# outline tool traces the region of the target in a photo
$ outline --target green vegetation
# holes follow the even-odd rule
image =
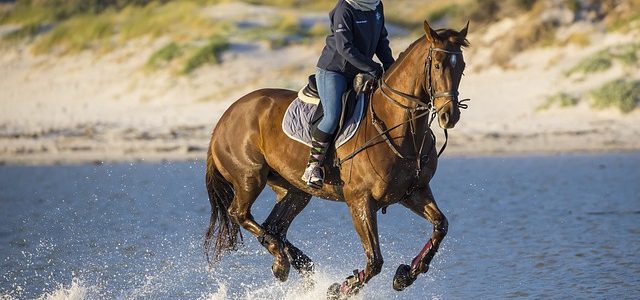
[[[229,46],[226,38],[234,28],[229,22],[216,22],[200,14],[200,10],[204,4],[218,2],[201,0],[178,1],[120,0],[48,0],[28,1],[24,0],[17,3],[14,9],[2,15],[0,22],[22,24],[21,28],[5,36],[3,40],[12,41],[36,37],[32,49],[36,54],[53,52],[63,54],[73,53],[87,49],[102,51],[109,51],[132,40],[144,37],[152,37],[167,36],[172,41],[152,54],[147,61],[146,67],[153,70],[170,66],[177,67],[181,73],[189,73],[201,66],[211,63],[218,63],[220,53]]]
[[[206,45],[196,50],[187,60],[183,70],[183,73],[187,74],[190,73],[201,66],[205,64],[216,64],[220,62],[219,56],[222,51],[226,49],[229,45],[226,39],[218,36],[213,36]]]
[[[609,70],[613,65],[615,61],[626,67],[636,68],[639,66],[638,53],[640,50],[640,43],[633,44],[630,44],[615,46],[602,50],[582,60],[572,68],[565,72],[566,77],[575,74],[587,74]]]
[[[93,47],[101,47],[106,48],[110,46],[110,39],[114,33],[115,29],[115,25],[111,19],[111,14],[104,14],[96,15],[86,14],[74,17],[63,22],[37,40],[33,48],[34,53],[44,53],[56,48],[65,53],[75,52]]]
[[[539,111],[546,110],[552,107],[558,107],[562,108],[574,106],[578,104],[578,99],[575,97],[566,93],[560,93],[547,97],[544,103],[539,106],[535,109]]]
[[[634,81],[619,79],[607,83],[589,93],[588,95],[591,106],[597,109],[602,109],[611,107],[615,107],[624,113],[628,113],[634,110],[640,102],[640,81]]]
[[[171,42],[154,53],[152,55],[147,62],[147,67],[152,69],[156,69],[160,67],[168,64],[176,58],[183,54],[183,50],[176,42]]]
[[[586,74],[604,71],[609,69],[613,64],[609,51],[607,50],[600,51],[582,60],[572,68],[565,72],[566,77],[578,73]]]
[[[15,41],[22,40],[27,38],[31,38],[37,35],[40,30],[41,30],[41,26],[37,24],[28,24],[21,27],[21,28],[6,35],[4,38],[7,41]]]
[[[640,51],[640,43],[633,44],[628,44],[617,47],[610,48],[611,53],[613,58],[620,62],[623,66],[630,67],[637,67],[639,64],[638,56]]]

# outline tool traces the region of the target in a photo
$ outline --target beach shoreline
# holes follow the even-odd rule
[[[274,87],[296,90],[304,85],[308,75],[312,73],[323,44],[320,39],[275,48],[260,41],[231,38],[229,47],[220,57],[221,63],[206,65],[187,75],[178,75],[169,70],[149,71],[144,68],[150,56],[169,41],[164,38],[131,40],[109,53],[87,50],[67,56],[54,53],[32,54],[30,42],[21,42],[8,47],[0,47],[0,72],[4,77],[0,82],[0,164],[46,165],[51,164],[204,159],[212,130],[227,107],[244,95],[259,88]],[[598,42],[583,46],[570,44],[536,48],[513,53],[509,67],[499,67],[490,63],[496,43],[518,20],[508,18],[478,32],[472,25],[469,37],[472,47],[463,50],[467,67],[459,89],[461,99],[471,98],[468,109],[462,111],[460,121],[451,131],[445,156],[505,155],[625,152],[640,152],[640,108],[625,114],[614,108],[593,109],[584,97],[595,88],[614,79],[640,80],[640,74],[616,64],[606,71],[567,77],[567,70],[604,49],[611,49],[637,42],[639,33],[608,33],[592,29],[590,39]],[[232,16],[231,12],[244,12],[242,18],[277,16],[277,9],[238,3],[218,5],[207,11],[213,19]],[[418,37],[391,27],[391,43],[395,58]],[[542,109],[549,97],[561,93],[579,96],[578,104],[568,107],[552,106]],[[313,22],[327,21],[324,14],[311,13],[303,16]],[[435,123],[433,128],[440,144],[445,139]],[[9,25],[1,25],[0,34],[16,30]]]

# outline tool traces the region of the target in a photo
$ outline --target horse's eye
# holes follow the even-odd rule
[[[440,64],[436,64],[435,67],[436,69],[440,69]]]

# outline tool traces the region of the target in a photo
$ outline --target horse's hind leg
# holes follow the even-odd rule
[[[307,206],[312,196],[292,186],[285,187],[273,185],[272,187],[276,195],[276,203],[268,217],[262,225],[268,232],[277,236],[283,240],[285,244],[285,251],[289,258],[291,263],[298,272],[303,276],[307,277],[313,273],[313,261],[300,250],[288,241],[286,237],[287,231],[294,218]]]
[[[282,281],[287,281],[290,268],[290,264],[285,251],[285,245],[282,239],[270,233],[256,222],[250,212],[251,207],[265,186],[267,179],[268,169],[265,167],[254,173],[247,172],[241,176],[236,176],[232,182],[235,192],[235,197],[228,210],[231,217],[235,222],[255,236],[258,240],[274,257],[274,262],[272,266],[272,271],[275,277]]]
[[[401,203],[415,213],[433,223],[433,229],[431,237],[417,256],[412,261],[411,266],[403,265],[399,266],[394,277],[393,286],[395,290],[400,291],[413,283],[419,274],[428,272],[430,263],[437,251],[448,230],[448,221],[444,215],[437,206],[429,186],[424,189],[416,190],[409,198],[402,201]]]

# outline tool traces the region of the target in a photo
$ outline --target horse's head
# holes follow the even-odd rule
[[[469,23],[459,32],[448,29],[437,31],[431,28],[427,21],[424,21],[424,28],[428,45],[426,65],[426,70],[425,83],[426,91],[430,96],[433,106],[437,112],[439,124],[443,129],[453,128],[460,118],[460,104],[458,100],[458,89],[465,66],[461,48],[470,45],[466,39]]]

